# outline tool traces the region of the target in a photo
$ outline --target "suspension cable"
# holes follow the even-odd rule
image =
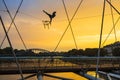
[[[79,20],[80,18],[80,20],[84,19],[88,19],[92,18],[101,17],[101,15],[94,15],[96,16],[92,16],[80,17],[81,18],[77,17],[79,18],[74,18],[74,20]],[[23,11],[19,11],[18,13],[24,15],[35,19],[40,20],[42,18],[39,18],[30,14],[22,12]],[[5,10],[0,10],[0,12],[8,12]],[[105,14],[105,16],[111,16],[111,14]],[[61,19],[63,20],[58,20],[61,21],[65,21],[65,19]],[[115,15],[118,13],[113,13]],[[41,23],[41,25],[42,25],[42,24]]]
[[[72,34],[73,38],[76,48],[77,49],[78,49],[75,37],[73,31],[70,20],[68,14],[64,0],[62,0],[63,5],[65,10],[68,21],[70,25],[70,27]]]
[[[109,5],[120,15],[120,12],[110,3],[112,2],[110,2],[107,0],[106,0]]]
[[[77,12],[83,1],[84,0],[81,0],[77,8],[70,21],[69,22],[68,26],[67,27],[61,37],[57,45],[54,50],[55,52],[58,47],[64,36],[66,32],[69,27],[70,24],[74,18]]]
[[[97,55],[97,61],[96,68],[96,72],[95,79],[97,80],[97,76],[99,67],[100,57],[101,47],[102,37],[103,29],[104,19],[105,9],[105,5],[106,1],[104,0],[103,8],[102,17],[101,27],[100,36],[99,43],[99,47]]]
[[[42,18],[39,18],[35,16],[29,14],[19,11],[19,14],[22,14],[26,16],[32,17],[32,18],[40,20]]]
[[[17,66],[19,70],[22,80],[24,80],[23,73],[22,75],[22,70],[18,62],[16,55],[14,51],[11,43],[7,34],[8,34],[8,32],[10,29],[12,25],[12,24],[14,21],[21,6],[23,2],[23,0],[21,0],[21,1],[15,14],[10,25],[8,29],[8,30],[7,32],[5,28],[6,38],[7,36],[11,49],[12,47],[12,52],[14,56],[16,63]],[[2,21],[2,17],[1,19],[1,23],[2,22],[4,28],[4,25]],[[5,0],[3,0],[3,1],[4,1]]]
[[[118,23],[118,22],[120,18],[120,15],[118,18],[115,23],[113,13],[112,6],[110,4],[111,13],[113,25],[113,27],[110,31],[106,38],[102,44],[102,46],[103,46],[112,32],[114,28],[115,39],[115,43],[117,41],[116,30],[115,28],[117,23]],[[111,0],[110,1],[111,3]]]
[[[116,26],[116,25],[119,21],[120,20],[120,16],[119,16],[111,30],[102,44],[102,47],[104,45],[111,33]]]
[[[23,73],[22,75],[22,70],[19,64],[15,53],[11,42],[7,32],[5,28],[5,26],[2,20],[1,15],[0,17],[1,23],[5,32],[8,42],[12,50],[13,55],[15,59],[16,64],[20,73],[22,80],[24,80]]]
[[[112,21],[113,23],[113,27],[115,24],[114,19],[113,10],[111,6],[110,5],[111,12]],[[117,41],[116,30],[114,26],[114,31],[115,39],[115,43]],[[111,3],[111,0],[110,1]]]
[[[23,44],[23,45],[27,51],[27,48],[23,39],[22,38],[22,37],[14,21],[14,19],[13,22],[13,23],[19,36]],[[12,17],[12,16],[4,0],[3,1],[3,2],[8,13],[12,21],[13,18]],[[2,47],[4,40],[5,42],[6,37],[7,36],[5,36],[0,46],[0,49]],[[12,26],[10,26],[7,32],[8,33],[11,27]],[[16,15],[18,13],[18,9],[17,11]],[[11,25],[12,25],[12,24],[11,23]]]

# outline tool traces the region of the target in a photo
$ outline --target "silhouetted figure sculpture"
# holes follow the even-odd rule
[[[44,25],[44,27],[45,29],[47,25],[48,29],[49,29],[50,22],[49,24],[50,21],[44,20],[46,21],[42,21]]]
[[[44,9],[43,12],[47,14],[49,16],[50,20],[49,22],[51,26],[52,19],[56,16],[56,11],[55,11],[51,14],[47,13]]]

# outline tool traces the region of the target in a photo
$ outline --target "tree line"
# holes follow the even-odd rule
[[[64,56],[68,56],[66,57],[73,56],[88,56],[92,57],[93,56],[97,56],[98,52],[98,48],[86,48],[85,50],[81,49],[72,49],[68,51],[64,52],[46,52],[42,53],[40,52],[37,54],[31,51],[23,50],[25,49],[17,50],[19,49],[14,49],[14,53],[15,52],[17,56],[57,56],[55,55]],[[118,48],[114,48],[112,51],[112,53],[109,53],[106,49],[102,48],[101,48],[100,52],[100,56],[109,56],[109,54],[113,54],[110,56],[120,56],[120,48],[116,47]],[[12,51],[11,47],[5,47],[7,48],[0,49],[0,56],[12,56],[13,54],[12,55]]]

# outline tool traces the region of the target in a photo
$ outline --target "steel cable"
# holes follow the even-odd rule
[[[23,44],[23,45],[27,51],[27,48],[23,39],[22,38],[22,37],[14,21],[14,19],[13,22],[13,23],[18,34]],[[4,0],[3,1],[3,2],[8,13],[12,21],[13,18],[12,17],[12,16]],[[1,44],[0,47],[1,48],[6,38],[6,35],[3,39]],[[12,23],[11,23],[9,28],[8,29],[7,33],[8,33],[12,25]],[[18,13],[18,9],[17,11],[16,15]]]
[[[22,70],[18,62],[18,60],[15,53],[11,42],[7,32],[5,28],[5,26],[1,17],[0,15],[0,20],[2,25],[7,38],[9,44],[12,50],[13,55],[18,69],[20,73],[22,80],[24,80],[23,73],[22,75]]]
[[[81,0],[77,8],[70,21],[69,22],[69,23],[61,37],[57,45],[54,50],[55,52],[58,47],[64,36],[66,32],[70,25],[70,24],[74,18],[77,12],[83,1],[84,0]]]
[[[112,7],[110,6],[112,19],[113,24],[114,27],[115,24],[114,18],[113,11]],[[116,31],[115,26],[114,28],[114,32],[115,38],[115,43],[117,40]],[[111,3],[111,0],[110,1]]]
[[[62,0],[62,1],[65,11],[68,21],[70,25],[70,27],[72,34],[73,38],[76,48],[77,49],[78,49],[75,37],[73,31],[70,20],[68,14],[66,6],[64,0]]]
[[[11,43],[8,35],[8,31],[9,31],[12,25],[13,24],[19,10],[23,2],[23,0],[21,0],[21,1],[15,14],[13,18],[12,17],[12,21],[7,31],[6,30],[4,24],[2,20],[2,19],[1,17],[1,22],[3,26],[5,33],[11,48],[12,48],[12,52],[15,59],[16,64],[19,70],[22,80],[24,80],[23,73],[22,75],[22,70],[18,62],[18,60],[15,53],[13,49],[13,47]],[[9,10],[6,11],[9,12]],[[4,0],[2,1],[5,2]]]
[[[102,37],[103,31],[104,19],[105,9],[106,1],[104,0],[103,8],[102,15],[102,17],[101,28],[100,32],[99,45],[97,56],[96,71],[95,78],[95,80],[97,80],[97,79],[98,75],[97,77],[99,67],[100,57],[101,47]]]

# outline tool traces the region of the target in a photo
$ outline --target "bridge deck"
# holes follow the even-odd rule
[[[17,57],[20,65],[23,71],[23,73],[35,73],[39,71],[48,72],[74,72],[86,70],[90,71],[94,71],[96,68],[96,61],[97,57],[63,57],[59,56],[49,57],[51,56],[47,57],[36,57],[30,56],[32,57]],[[15,74],[19,73],[19,72],[16,65],[13,57],[0,57],[0,74]],[[100,61],[99,70],[109,71],[110,70],[116,69],[120,69],[120,62],[119,64],[120,58],[118,57],[100,57]]]

